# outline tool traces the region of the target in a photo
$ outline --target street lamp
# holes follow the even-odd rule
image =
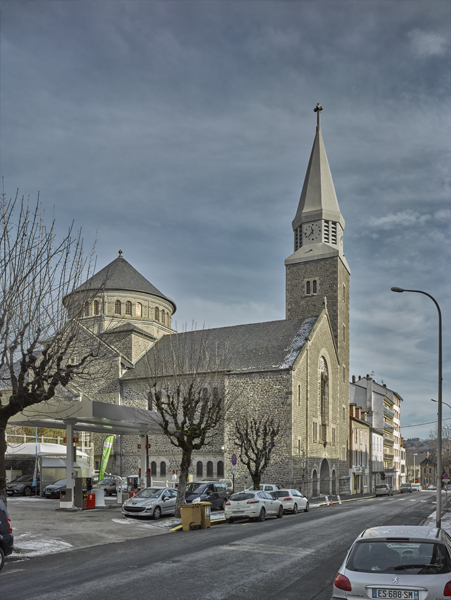
[[[416,454],[412,455],[414,456],[414,483],[416,483],[416,464],[415,464],[416,462],[415,457],[418,455]]]
[[[391,291],[399,293],[406,292],[419,293],[429,297],[434,303],[438,311],[439,331],[438,364],[438,419],[437,452],[437,492],[436,525],[437,529],[441,527],[441,489],[442,467],[441,463],[442,445],[442,335],[441,312],[439,305],[433,296],[423,291],[417,290],[409,290],[397,287],[392,287]]]

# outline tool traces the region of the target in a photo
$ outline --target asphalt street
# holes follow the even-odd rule
[[[0,576],[0,600],[74,600],[119,598],[127,600],[144,598],[194,600],[330,600],[333,579],[350,545],[360,532],[367,527],[386,524],[397,525],[403,524],[418,525],[435,509],[435,493],[424,492],[363,500],[313,509],[308,513],[287,515],[282,519],[267,519],[264,523],[248,522],[216,525],[208,530],[173,533],[105,544],[36,558],[8,565]]]

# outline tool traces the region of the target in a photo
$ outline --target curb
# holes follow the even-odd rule
[[[219,519],[211,520],[211,526],[212,526],[217,523],[224,522],[227,520],[224,517],[223,519]],[[170,529],[169,531],[172,532],[181,531],[183,526],[181,525],[179,525],[175,527]]]

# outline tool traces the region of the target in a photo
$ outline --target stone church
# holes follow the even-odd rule
[[[235,394],[237,399],[210,443],[193,456],[191,473],[194,479],[213,477],[231,477],[231,455],[238,450],[234,443],[234,423],[241,415],[262,416],[275,415],[281,424],[281,432],[263,481],[298,488],[309,497],[349,491],[349,474],[347,461],[349,420],[349,330],[350,270],[343,252],[343,234],[345,223],[340,211],[321,133],[320,114],[321,108],[318,104],[316,133],[296,214],[292,224],[294,239],[293,253],[285,260],[286,276],[286,316],[285,320],[178,333],[188,344],[195,345],[201,335],[213,347],[228,348],[224,363],[217,372],[215,385],[226,398]],[[176,305],[130,265],[120,251],[118,257],[64,300],[70,314],[79,315],[81,327],[102,342],[103,358],[109,365],[102,380],[93,385],[86,381],[76,382],[77,389],[93,400],[151,409],[149,373],[162,355],[165,346],[175,333],[171,325]],[[153,477],[160,480],[170,479],[171,470],[177,469],[178,455],[163,435],[150,438],[149,463]],[[125,475],[136,473],[139,459],[138,438],[117,436],[107,471]],[[251,484],[250,476],[239,462],[235,481],[238,489]],[[86,303],[82,299],[87,290],[91,292],[90,301]],[[100,443],[96,452],[96,463],[100,456]]]

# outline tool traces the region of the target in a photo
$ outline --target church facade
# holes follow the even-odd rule
[[[69,313],[77,317],[87,333],[101,340],[104,360],[110,364],[103,381],[94,388],[86,381],[74,381],[74,387],[91,399],[148,409],[152,409],[151,380],[170,338],[175,335],[192,347],[201,335],[212,348],[227,348],[222,365],[214,373],[214,385],[226,402],[234,399],[208,445],[193,455],[191,475],[194,479],[231,477],[231,455],[237,451],[234,435],[234,423],[243,416],[276,417],[281,430],[264,478],[266,482],[297,488],[309,497],[325,494],[349,492],[348,448],[349,416],[349,293],[350,271],[343,252],[344,220],[340,212],[322,138],[318,104],[316,134],[298,207],[292,226],[294,238],[293,252],[286,260],[286,316],[285,320],[180,333],[174,331],[171,324],[176,305],[141,275],[121,255],[64,300]],[[154,479],[166,480],[177,467],[179,457],[175,449],[162,435],[150,438],[149,463]],[[138,439],[117,437],[107,471],[124,475],[136,473],[139,458]],[[251,478],[239,461],[235,489],[250,486]],[[98,440],[96,456],[99,460],[102,439]],[[89,302],[83,301],[89,291]]]

